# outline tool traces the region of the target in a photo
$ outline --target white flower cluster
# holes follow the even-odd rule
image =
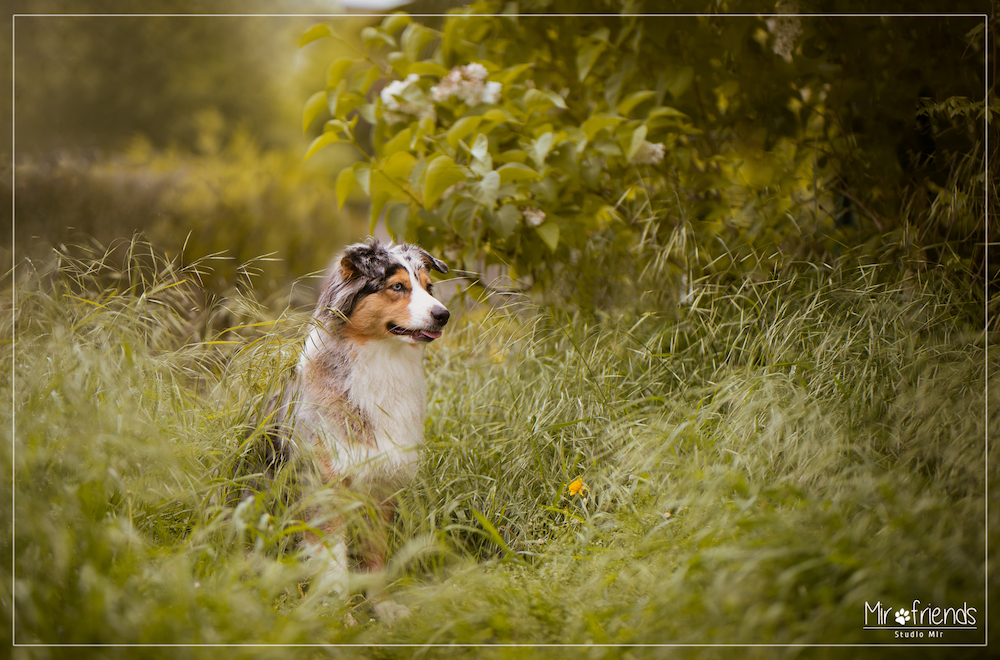
[[[486,82],[487,71],[483,65],[474,62],[464,66],[455,67],[441,79],[438,85],[431,88],[432,99],[436,102],[443,102],[453,97],[457,97],[471,107],[483,103],[493,104],[499,101],[502,84],[497,82]]]
[[[768,30],[774,38],[772,49],[774,53],[780,55],[787,62],[791,62],[796,41],[803,31],[800,18],[793,16],[789,17],[772,17],[765,20]],[[779,4],[777,12],[793,14],[798,12],[798,3],[794,1]]]
[[[540,226],[544,222],[546,215],[542,210],[532,207],[534,208],[527,208],[522,211],[522,215],[525,221],[529,226],[536,227]]]
[[[404,80],[392,81],[382,89],[380,95],[384,106],[386,110],[385,117],[389,122],[406,121],[406,115],[421,117],[436,117],[433,108],[417,104],[402,98],[404,93],[409,86],[419,80],[419,75],[411,74]]]
[[[661,163],[665,155],[665,147],[663,143],[653,143],[644,140],[630,160],[635,164],[657,164]]]

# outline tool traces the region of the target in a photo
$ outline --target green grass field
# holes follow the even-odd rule
[[[248,297],[208,298],[198,288],[198,267],[181,268],[150,255],[136,242],[117,266],[97,256],[19,268],[2,304],[4,391],[3,489],[5,565],[0,605],[18,643],[187,644],[413,644],[405,646],[300,649],[316,657],[664,657],[676,651],[696,657],[847,657],[871,651],[840,647],[624,648],[602,644],[859,644],[893,642],[892,632],[863,630],[866,603],[977,608],[978,630],[920,642],[981,642],[984,638],[987,530],[996,528],[997,459],[984,444],[1000,425],[995,337],[985,330],[982,293],[932,268],[907,273],[856,260],[821,267],[804,265],[767,280],[748,278],[702,282],[684,306],[641,295],[606,313],[582,313],[515,300],[506,305],[471,307],[426,354],[429,389],[427,444],[418,481],[399,495],[400,513],[391,531],[394,555],[381,583],[415,613],[390,627],[376,620],[359,592],[349,603],[324,602],[311,593],[295,541],[308,520],[290,468],[268,485],[254,478],[254,440],[243,441],[248,422],[294,363],[310,310],[264,309]],[[77,657],[85,651],[103,657],[288,657],[288,649],[260,646],[229,648],[100,647],[91,648],[17,647],[15,657]],[[423,645],[560,643],[597,646],[556,648]],[[348,513],[363,513],[365,503],[327,492]],[[249,485],[263,492],[242,505],[234,495]],[[913,646],[883,649],[901,658],[922,655]],[[648,273],[639,288],[656,289],[656,276]],[[1000,561],[992,538],[990,563]],[[587,489],[568,488],[579,476]],[[344,625],[348,611],[360,625]]]

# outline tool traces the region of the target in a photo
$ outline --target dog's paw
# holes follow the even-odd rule
[[[390,599],[383,599],[373,604],[373,610],[382,622],[389,624],[405,619],[411,615],[409,608]]]

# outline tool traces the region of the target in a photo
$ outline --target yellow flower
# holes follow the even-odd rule
[[[582,476],[578,476],[577,478],[568,485],[568,490],[570,495],[575,495],[579,494],[584,491],[590,491],[589,487],[583,483]]]

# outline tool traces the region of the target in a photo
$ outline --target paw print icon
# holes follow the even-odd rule
[[[899,625],[905,625],[909,622],[910,618],[910,610],[899,609],[896,613],[894,618]]]

